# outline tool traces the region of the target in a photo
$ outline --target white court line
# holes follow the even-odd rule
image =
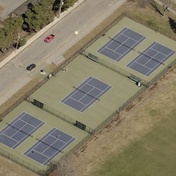
[[[67,145],[73,138],[74,140],[73,136],[72,138],[59,149],[59,152],[57,155],[55,154],[56,152],[50,157],[51,158],[54,159],[58,154],[64,150],[62,150],[63,148],[66,149],[70,144],[71,146],[71,142],[67,147],[64,146]],[[47,159],[44,163],[48,161]],[[52,156],[55,155],[54,157]],[[58,151],[57,150],[57,152],[58,152]],[[54,158],[52,158],[52,157],[53,157]],[[48,159],[49,159],[50,158],[48,158]],[[64,148],[64,147],[65,147],[65,148]]]
[[[146,37],[142,36],[143,37],[139,39],[141,40],[135,40],[135,39],[128,36],[122,33],[121,35],[128,37],[127,38],[125,41],[121,42],[116,38],[115,37],[116,41],[116,42],[120,44],[120,46],[116,47],[117,48],[113,50],[107,46],[110,46],[108,45],[103,48],[107,48],[113,52],[120,55],[120,56],[118,59],[117,57],[116,61],[119,60],[119,58],[122,57],[123,55],[123,57],[129,53],[129,49],[130,51],[134,49],[132,48],[135,47],[139,45],[145,38],[146,40]],[[122,54],[116,51],[117,49],[121,47],[121,46],[125,46],[129,48]],[[127,44],[123,44],[128,40],[129,40],[129,39],[134,41],[135,43],[133,45],[129,46]],[[114,41],[113,38],[111,43]],[[118,38],[120,36],[119,34]],[[121,59],[123,58],[120,59],[120,61]]]
[[[94,101],[95,103],[96,99],[95,98],[84,107],[80,110],[81,113],[83,109],[83,112],[85,108],[85,110],[89,107],[91,107],[91,105],[95,104],[91,102]],[[111,89],[111,86],[109,84],[108,87],[103,91],[101,92],[101,96],[99,97],[102,97],[107,91],[105,93],[105,90],[106,90],[110,87]],[[97,99],[98,99],[98,98],[97,97]]]

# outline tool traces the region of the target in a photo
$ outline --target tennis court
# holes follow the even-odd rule
[[[98,38],[94,43],[87,48],[85,53],[88,58],[109,68],[129,78],[131,74],[132,75],[138,78],[142,81],[145,85],[155,79],[156,76],[160,74],[164,70],[171,67],[174,62],[175,58],[175,53],[176,49],[175,45],[175,41],[174,41],[158,32],[156,32],[124,16],[123,20],[122,18],[118,23],[105,33]]]
[[[28,102],[24,101],[5,117],[1,123],[0,122],[1,135],[4,135],[8,136],[9,139],[5,139],[0,142],[0,153],[4,156],[11,159],[17,163],[30,169],[37,172],[47,169],[51,162],[57,162],[65,155],[71,150],[75,147],[85,138],[90,134],[66,122],[39,108]],[[15,142],[11,142],[12,138],[14,141],[14,137],[19,138]],[[28,126],[32,126],[34,130],[29,130]],[[5,141],[8,141],[9,145],[6,145]],[[15,146],[19,143],[18,147]],[[1,140],[3,136],[0,136]]]
[[[154,72],[157,68],[163,65],[166,65],[163,63],[173,55],[176,52],[171,49],[159,43],[155,42],[154,42],[142,52],[133,60],[126,66],[146,76],[148,76]]]
[[[40,121],[42,120],[37,119],[29,114],[24,112],[22,113],[10,123],[6,123],[6,127],[0,131],[0,142],[5,145],[13,149],[17,148],[20,144],[24,142],[28,137],[32,137],[32,134],[37,130],[43,125],[44,125],[44,122]]]
[[[111,87],[103,82],[95,78],[91,77],[87,78],[82,84],[77,87],[73,86],[73,91],[60,102],[62,102],[67,105],[81,112],[85,111],[88,107],[96,101],[100,101],[100,97],[108,91]]]
[[[125,56],[138,45],[145,39],[145,37],[138,33],[130,29],[126,28],[125,28],[122,30],[116,35],[113,38],[109,37],[107,37],[111,40],[109,41],[103,46],[98,50],[98,52],[108,57],[113,60],[117,61],[117,62],[119,61]]]
[[[47,165],[50,161],[60,153],[62,152],[63,154],[63,150],[72,143],[75,139],[75,138],[55,128],[54,128],[51,130],[44,136],[40,139],[36,139],[38,140],[32,147],[27,150],[24,154],[25,155],[33,160],[37,161],[38,162],[43,165]]]

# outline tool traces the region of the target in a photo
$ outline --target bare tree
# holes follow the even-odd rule
[[[66,157],[62,158],[58,165],[57,169],[55,169],[55,171],[53,173],[54,176],[73,176],[72,168],[70,167],[69,156],[64,156]]]

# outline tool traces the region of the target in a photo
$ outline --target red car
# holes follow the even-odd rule
[[[52,34],[50,35],[47,37],[46,37],[44,41],[47,43],[48,43],[52,40],[54,39],[54,35]]]

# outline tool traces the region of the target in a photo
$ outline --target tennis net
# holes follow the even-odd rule
[[[86,95],[87,95],[99,101],[100,101],[100,99],[86,92],[81,89],[80,89],[77,87],[73,86],[74,89],[83,93]]]
[[[9,126],[14,129],[14,130],[19,131],[25,134],[26,136],[33,137],[33,135],[24,131],[17,127],[12,125],[13,124],[6,123],[7,126]]]
[[[108,68],[113,71],[125,77],[130,78],[135,77],[137,81],[138,79],[144,87],[145,86],[146,86],[147,83],[143,80],[137,76],[132,74],[129,72],[110,62],[109,62],[104,59],[100,58],[96,56],[91,53],[84,51],[84,56],[85,56],[90,59],[93,60],[95,60],[96,57],[96,62],[102,65],[107,68]]]
[[[49,144],[41,139],[36,138],[37,141],[51,148],[52,148],[57,151],[62,152],[64,152],[60,149],[62,148],[57,148],[50,144]]]

